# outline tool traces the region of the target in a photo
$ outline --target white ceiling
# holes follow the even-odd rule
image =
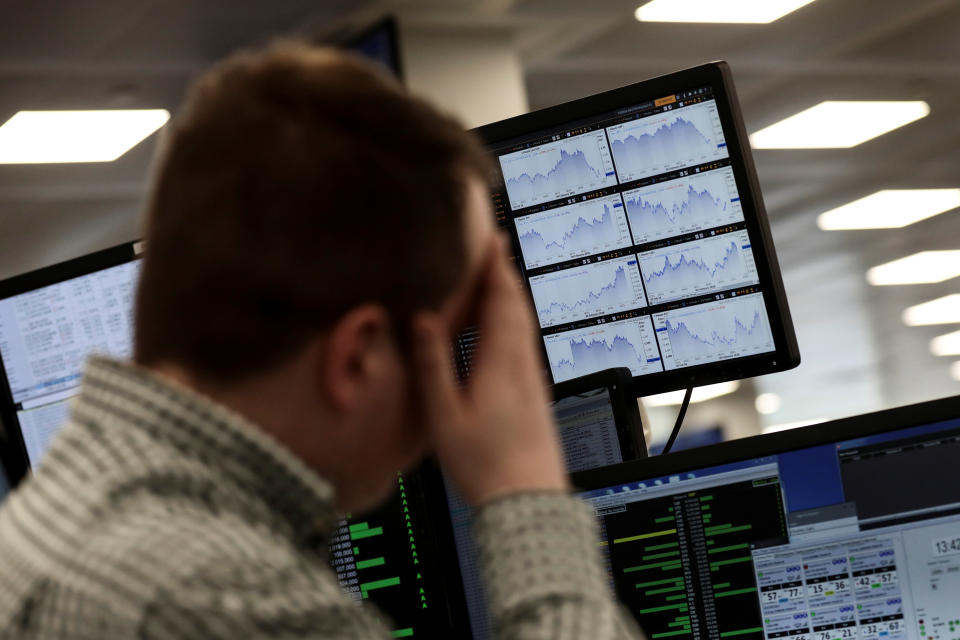
[[[531,108],[543,107],[714,59],[727,59],[733,68],[749,130],[755,130],[825,99],[924,99],[933,107],[931,117],[848,151],[758,151],[755,155],[804,357],[800,370],[756,381],[755,387],[784,395],[784,407],[768,423],[837,416],[958,393],[960,385],[947,375],[951,359],[929,356],[928,339],[957,327],[905,328],[899,318],[903,307],[960,290],[959,278],[937,285],[874,288],[864,283],[866,268],[923,249],[960,248],[960,211],[956,210],[901,230],[824,233],[813,224],[817,213],[882,188],[960,186],[960,0],[819,0],[770,25],[639,24],[631,17],[637,3],[618,0],[401,0],[378,2],[339,0],[218,0],[192,1],[49,0],[8,9],[0,26],[0,122],[20,109],[130,107],[165,107],[174,111],[191,76],[230,51],[290,32],[322,34],[390,12],[399,16],[402,24],[446,33],[478,28],[511,32],[523,63]],[[136,237],[139,208],[155,136],[113,163],[92,165],[0,166],[0,278],[79,255]]]

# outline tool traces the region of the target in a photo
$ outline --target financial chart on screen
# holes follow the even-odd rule
[[[535,302],[536,310],[542,326],[547,326],[627,309],[645,306],[644,293],[636,267],[636,258],[628,257],[567,269],[534,277],[530,282]]]
[[[615,184],[617,181],[605,136],[601,130],[589,133],[570,137],[560,137],[545,144],[501,156],[500,161],[511,206],[517,209]]]
[[[655,314],[653,318],[666,369],[671,369],[727,359],[772,350],[772,337],[763,307],[762,296],[748,288],[732,294],[726,299]]]
[[[732,169],[727,167],[711,172],[697,173],[654,185],[624,192],[623,196],[635,244],[643,244],[682,233],[694,232],[744,221]]]
[[[643,316],[602,324],[589,324],[584,328],[551,333],[545,336],[546,349],[555,380],[560,382],[610,368],[626,366],[637,376],[662,370],[661,359],[649,317]]]
[[[728,157],[725,140],[715,101],[704,101],[661,112],[612,126],[607,129],[620,181],[626,182]]]
[[[704,293],[710,293],[757,282],[757,275],[748,234],[744,231],[737,231],[727,234],[722,234],[699,240],[649,251],[638,254],[640,267],[651,304],[670,301]]]
[[[618,194],[599,199],[579,202],[516,219],[515,224],[522,248],[526,268],[530,269],[630,246],[632,242],[622,202]]]
[[[530,133],[494,149],[502,172],[504,189],[499,214],[515,232],[521,260],[531,292],[553,379],[558,382],[615,366],[625,366],[639,376],[776,351],[756,257],[713,88],[698,88],[578,120],[567,126]]]

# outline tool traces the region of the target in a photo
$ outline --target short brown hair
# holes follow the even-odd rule
[[[463,208],[470,176],[486,181],[489,161],[480,144],[458,122],[408,94],[396,81],[370,63],[336,51],[286,43],[260,52],[234,55],[200,78],[190,91],[181,113],[170,125],[147,209],[146,249],[136,306],[135,361],[145,365],[173,361],[197,374],[223,380],[270,368],[293,354],[306,340],[358,304],[376,301],[401,323],[416,309],[438,307],[465,275]]]

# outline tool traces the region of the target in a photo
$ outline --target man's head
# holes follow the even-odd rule
[[[286,45],[229,59],[198,80],[167,134],[147,212],[146,251],[136,309],[135,361],[183,380],[246,414],[336,483],[345,508],[361,507],[382,496],[396,469],[416,461],[427,444],[411,418],[405,350],[410,316],[419,309],[442,309],[452,317],[468,304],[471,283],[493,231],[484,185],[489,170],[483,149],[459,124],[406,93],[396,82],[369,64],[331,51]]]

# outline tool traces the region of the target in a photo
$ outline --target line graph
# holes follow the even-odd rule
[[[718,170],[696,174],[650,186],[624,192],[623,196],[635,244],[641,244],[664,238],[742,221],[744,217],[732,168],[725,167]]]
[[[716,236],[638,254],[642,274],[650,304],[657,304],[701,294],[719,291],[758,282],[757,271],[747,231],[737,232]]]
[[[543,328],[559,324],[646,306],[635,255],[592,264],[530,278],[530,284],[540,324]]]
[[[544,339],[555,383],[609,368],[627,366],[635,376],[663,371],[663,369],[649,317],[645,316],[546,336]]]
[[[774,345],[761,293],[714,302],[653,315],[653,321],[667,370],[773,351]]]
[[[531,269],[609,250],[631,246],[631,239],[620,195],[614,195],[582,202],[514,219],[526,268]]]
[[[648,117],[612,126],[607,129],[619,179],[621,183],[727,157],[728,153],[715,101],[713,100],[667,111]]]
[[[600,130],[567,138],[563,138],[534,147],[503,155],[499,159],[511,207],[514,211],[540,203],[557,199],[616,184],[617,181],[604,132]]]

